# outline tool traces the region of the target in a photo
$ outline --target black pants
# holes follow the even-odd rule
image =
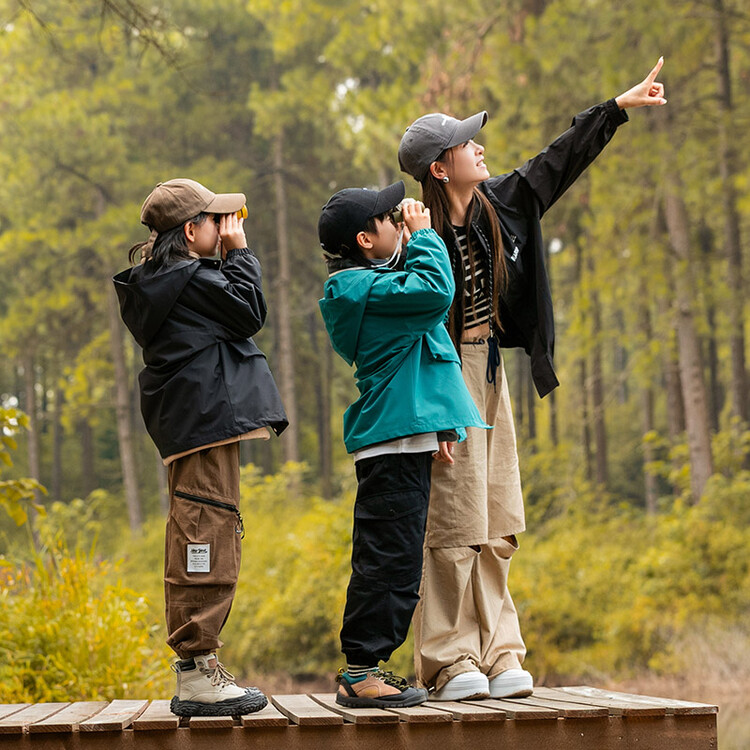
[[[389,659],[393,651],[404,642],[417,601],[423,561],[423,546],[430,490],[432,456],[430,452],[418,453],[390,454],[364,459],[356,463],[358,489],[354,510],[352,573],[349,584],[341,634],[342,651],[350,664],[373,665]]]

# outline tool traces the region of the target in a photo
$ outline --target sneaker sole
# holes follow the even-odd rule
[[[497,693],[497,695],[490,693],[490,697],[495,699],[510,698],[522,698],[531,696],[533,693],[533,688],[524,688],[518,690],[514,692],[502,692],[502,694]]]
[[[397,701],[391,701],[374,698],[352,698],[340,696],[337,692],[335,703],[350,708],[379,708],[383,709],[392,708],[402,708],[420,705],[426,701],[426,696],[418,696],[409,699]]]
[[[483,691],[457,691],[453,694],[436,697],[433,695],[429,696],[428,700],[432,702],[441,702],[467,700],[485,699],[490,697],[490,693],[485,690]]]
[[[267,706],[269,700],[260,692],[257,696],[239,698],[210,704],[190,701],[180,701],[175,695],[170,702],[170,709],[175,715],[187,717],[196,716],[239,716],[259,711]]]

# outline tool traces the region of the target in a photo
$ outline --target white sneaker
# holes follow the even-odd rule
[[[236,716],[254,712],[264,708],[267,704],[266,696],[256,688],[243,688],[236,685],[234,678],[222,665],[215,654],[207,654],[181,660],[171,666],[177,675],[177,684],[176,693],[170,703],[171,712],[180,716]]]
[[[489,681],[489,687],[490,697],[495,698],[518,697],[526,697],[532,694],[533,690],[533,679],[530,673],[522,669],[509,669],[501,673]]]
[[[446,683],[441,689],[431,692],[427,700],[434,701],[454,701],[475,698],[486,698],[490,695],[488,679],[485,675],[477,671],[470,671],[457,675]]]

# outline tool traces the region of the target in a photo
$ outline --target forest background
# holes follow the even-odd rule
[[[330,349],[317,307],[325,275],[315,228],[320,208],[332,193],[348,185],[381,187],[404,176],[408,194],[418,198],[418,185],[399,172],[395,151],[405,126],[424,112],[444,111],[463,118],[483,108],[491,115],[480,136],[493,175],[516,168],[566,128],[575,112],[620,93],[642,79],[661,54],[668,106],[634,111],[603,154],[544,219],[557,328],[556,363],[562,386],[542,401],[535,394],[524,352],[504,351],[517,427],[529,526],[514,564],[512,585],[529,651],[527,665],[539,683],[666,678],[733,689],[750,681],[750,493],[747,368],[750,207],[750,13],[742,0],[465,0],[284,0],[0,0],[0,427],[0,501],[7,512],[0,519],[0,702],[168,696],[171,684],[162,620],[161,575],[166,476],[137,410],[140,352],[120,323],[109,277],[127,265],[127,249],[148,234],[138,222],[140,202],[158,181],[187,175],[219,191],[245,191],[250,212],[245,231],[264,268],[270,319],[256,340],[269,357],[292,423],[282,439],[242,443],[245,561],[238,596],[225,635],[224,661],[243,675],[325,675],[340,663],[337,640],[346,582],[354,479],[341,439],[341,415],[355,393],[351,371]],[[410,673],[410,642],[393,659],[395,669]]]

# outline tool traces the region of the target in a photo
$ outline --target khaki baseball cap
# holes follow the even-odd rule
[[[164,232],[179,226],[202,212],[220,214],[229,214],[240,210],[246,203],[246,197],[243,193],[215,194],[198,182],[190,179],[179,178],[158,184],[142,204],[140,221],[149,228],[158,232]]]

